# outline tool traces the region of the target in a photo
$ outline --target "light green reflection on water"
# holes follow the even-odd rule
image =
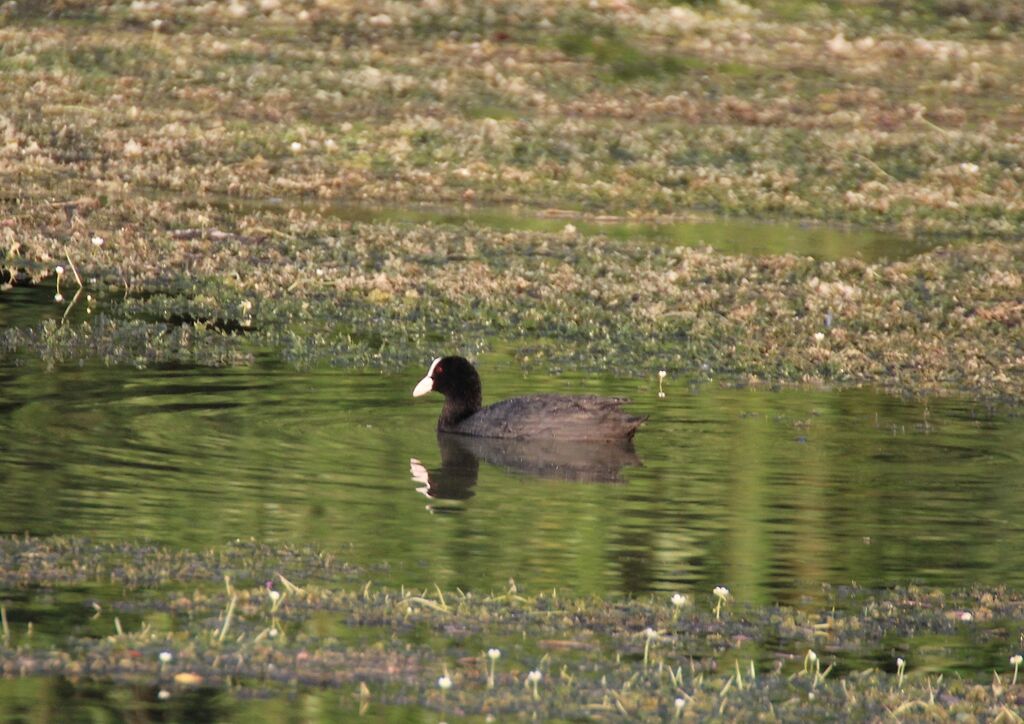
[[[526,231],[561,233],[569,223],[582,235],[601,235],[621,242],[669,246],[708,246],[727,254],[777,255],[789,253],[831,260],[857,256],[870,261],[905,258],[950,241],[931,237],[913,238],[890,231],[795,222],[718,218],[706,220],[634,220],[616,217],[600,218],[570,211],[560,211],[552,216],[531,208],[509,207],[396,207],[302,202],[291,199],[250,200],[219,196],[203,199],[207,203],[235,212],[250,212],[257,210],[285,212],[296,207],[356,222],[398,222],[416,224],[477,225],[505,231]]]

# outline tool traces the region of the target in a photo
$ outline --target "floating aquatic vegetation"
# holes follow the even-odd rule
[[[151,687],[169,702],[197,687],[228,687],[238,695],[279,695],[310,687],[338,690],[358,704],[417,705],[459,715],[535,713],[542,718],[608,715],[626,717],[741,717],[767,710],[788,718],[843,716],[868,719],[892,711],[997,716],[1021,696],[1017,681],[992,678],[991,667],[1010,678],[1021,657],[1003,654],[1017,645],[1005,635],[1024,623],[1024,597],[1006,589],[938,591],[910,587],[874,592],[848,588],[824,589],[826,603],[803,608],[733,604],[729,616],[716,617],[708,594],[701,605],[682,609],[672,600],[659,598],[581,599],[555,592],[417,591],[379,587],[326,551],[243,543],[196,552],[133,543],[95,544],[79,538],[17,538],[0,540],[0,581],[8,591],[97,590],[87,635],[67,634],[47,618],[30,636],[31,608],[20,595],[4,606],[5,644],[0,650],[0,671],[4,677],[64,676],[73,683],[97,680]],[[976,651],[969,669],[957,670],[967,648]],[[482,640],[504,643],[475,655]],[[117,584],[105,589],[81,588],[90,583]],[[976,615],[970,622],[961,618],[967,609]]]
[[[74,251],[87,287],[98,289],[101,314],[85,322],[3,331],[1,344],[10,353],[33,353],[53,363],[93,357],[112,363],[149,364],[170,361],[226,364],[270,350],[299,365],[331,364],[394,369],[418,362],[441,346],[471,351],[486,348],[495,338],[513,342],[523,365],[653,375],[660,371],[736,382],[873,384],[913,393],[962,391],[979,397],[1021,398],[1021,293],[1024,259],[1016,245],[998,242],[941,248],[898,262],[832,261],[793,256],[759,257],[720,254],[709,249],[632,244],[591,236],[491,230],[487,228],[316,220],[311,213],[234,217],[239,226],[263,225],[259,241],[245,233],[186,230],[175,234],[183,243],[159,246],[160,263],[138,247],[111,265],[112,244],[97,250],[86,242]],[[130,279],[127,297],[115,280]],[[167,269],[188,270],[170,278]]]

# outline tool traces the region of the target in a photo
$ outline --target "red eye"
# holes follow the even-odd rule
[[[443,368],[439,365],[435,367],[435,374],[439,374],[443,373]]]

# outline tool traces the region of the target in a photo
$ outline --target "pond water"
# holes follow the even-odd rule
[[[741,601],[798,603],[818,594],[822,582],[880,586],[917,581],[942,587],[975,583],[1024,585],[1024,419],[959,400],[907,401],[866,389],[765,391],[666,380],[666,398],[659,398],[654,369],[647,379],[524,375],[511,358],[494,353],[478,359],[487,400],[533,392],[588,393],[629,396],[635,411],[651,415],[630,451],[451,445],[433,432],[441,396],[410,397],[426,366],[394,373],[329,369],[302,372],[269,362],[246,368],[129,370],[86,365],[46,371],[33,364],[0,367],[0,491],[0,533],[75,534],[111,541],[128,538],[199,548],[239,538],[310,544],[367,569],[367,577],[388,584],[486,591],[503,589],[511,578],[525,591],[556,587],[577,593],[702,592],[726,584]]]
[[[570,222],[583,235],[601,235],[619,242],[697,247],[709,246],[726,254],[776,255],[789,253],[832,260],[854,256],[869,261],[902,259],[952,241],[939,236],[911,235],[859,227],[841,227],[791,221],[765,221],[741,218],[632,220],[624,217],[599,217],[569,210],[543,210],[496,206],[445,207],[441,206],[378,206],[276,199],[249,200],[222,196],[210,196],[203,201],[228,212],[274,211],[285,213],[296,208],[357,222],[376,223],[388,221],[413,224],[476,225],[504,230],[558,233]]]

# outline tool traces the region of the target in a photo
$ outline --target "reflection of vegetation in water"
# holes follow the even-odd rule
[[[137,719],[146,721],[161,717],[176,721],[224,721],[236,707],[219,692],[200,688],[183,691],[171,701],[162,701],[158,698],[159,686],[149,682],[115,688],[108,682],[84,681],[75,676],[73,681],[61,674],[51,677],[20,678],[0,681],[0,717],[11,720],[26,716],[43,721],[94,721],[98,719],[125,720]],[[274,721],[269,712],[278,708],[269,702],[261,702],[266,708],[262,721]]]
[[[572,378],[519,377],[497,356],[484,358],[485,396],[491,400],[535,390],[631,395],[635,411],[653,414],[635,442],[642,466],[623,468],[624,485],[553,482],[512,473],[481,461],[473,496],[457,516],[430,517],[408,469],[411,457],[433,470],[441,459],[434,431],[436,404],[413,404],[408,392],[421,366],[404,377],[332,371],[301,374],[268,368],[210,371],[68,369],[55,373],[7,370],[3,380],[8,407],[0,421],[6,464],[0,473],[6,492],[0,530],[89,534],[104,540],[143,534],[175,545],[202,546],[238,536],[271,541],[309,541],[365,567],[388,562],[374,577],[422,585],[437,583],[472,590],[503,584],[511,576],[534,588],[554,585],[582,591],[700,590],[724,582],[747,601],[791,600],[810,593],[804,582],[857,582],[880,586],[914,577],[942,586],[956,582],[966,564],[984,581],[1015,581],[1024,566],[998,512],[1019,508],[1019,424],[955,402],[937,403],[929,409],[870,393],[757,392],[702,389],[693,394],[669,387],[669,397],[659,402],[651,385]]]
[[[932,248],[941,242],[936,238],[910,239],[892,232],[881,232],[860,228],[839,228],[832,226],[733,219],[678,221],[667,220],[643,222],[614,217],[595,220],[579,211],[560,210],[552,216],[537,215],[531,209],[491,207],[443,208],[427,206],[378,207],[319,203],[299,204],[278,199],[271,202],[248,201],[224,198],[214,205],[235,212],[261,210],[293,213],[298,207],[330,217],[372,223],[386,221],[421,224],[465,225],[472,224],[500,231],[523,231],[562,233],[568,223],[583,235],[604,237],[617,242],[635,244],[681,245],[697,247],[707,246],[727,254],[798,254],[824,259],[838,259],[853,256],[867,260],[903,258]]]

